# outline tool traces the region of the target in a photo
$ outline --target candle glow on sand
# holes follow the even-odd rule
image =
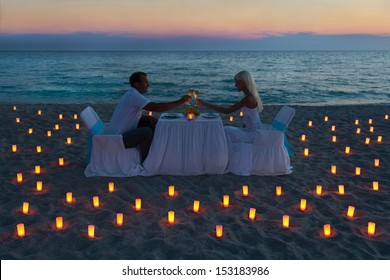
[[[375,191],[378,191],[379,189],[379,182],[377,181],[373,181],[372,185],[372,189]]]
[[[337,136],[333,135],[335,136],[332,136],[332,142],[335,142],[333,143],[337,142]]]
[[[229,195],[224,195],[223,198],[223,207],[225,207],[225,208],[229,207]]]
[[[55,124],[54,129],[55,130],[59,130],[60,126],[59,128],[59,124]]]
[[[20,123],[20,118],[18,117],[15,119],[16,123]]]
[[[38,110],[37,113],[38,115],[42,115],[42,111],[40,110]]]
[[[328,122],[329,119],[328,116],[325,116],[324,119],[325,122]]]
[[[136,198],[138,199],[135,199],[135,209],[136,211],[140,211],[142,207],[142,200],[140,198]]]
[[[35,168],[35,172],[36,174],[40,174],[41,173],[41,169],[39,165],[36,165]]]
[[[47,136],[50,137],[52,136],[52,132],[51,131],[47,131]]]
[[[43,185],[42,181],[37,181],[36,184],[36,189],[38,192],[42,191],[43,187]]]
[[[114,192],[115,188],[115,186],[114,182],[109,182],[108,185],[108,190],[110,193]]]
[[[361,174],[361,168],[360,167],[356,167],[355,172],[356,176],[360,176]]]
[[[57,217],[56,218],[56,228],[59,230],[63,229],[63,217],[59,216]]]
[[[344,195],[345,193],[344,185],[338,185],[338,192],[340,195]]]
[[[88,225],[88,237],[90,238],[94,238],[95,236],[95,226],[93,225]]]
[[[334,125],[331,126],[331,130],[333,133],[336,129],[336,126]]]
[[[37,153],[41,153],[42,151],[42,150],[41,146],[36,146],[36,151]]]
[[[216,236],[217,238],[221,238],[223,235],[223,226],[221,225],[216,225]]]
[[[365,144],[367,144],[367,146],[370,142],[370,138],[367,137],[365,140]]]
[[[355,207],[353,206],[348,206],[347,215],[349,218],[353,218],[354,217]]]
[[[17,152],[17,146],[18,145],[14,144],[12,146],[12,152],[15,152],[13,153]]]
[[[63,115],[61,114],[60,113],[58,118],[61,120],[63,119]]]
[[[17,173],[17,182],[20,183],[23,181],[23,174],[21,173]]]
[[[358,125],[359,124],[359,120],[357,118],[355,121],[355,125]]]
[[[66,202],[68,203],[72,203],[73,201],[73,197],[72,192],[67,192],[66,195]]]
[[[78,114],[74,114],[73,118],[75,119],[73,120],[77,120],[78,118]]]
[[[168,223],[172,225],[173,223],[174,225],[175,219],[175,215],[174,211],[169,211],[168,214]]]
[[[336,165],[332,165],[331,168],[331,172],[332,174],[336,174],[337,173],[337,169]]]
[[[356,134],[360,134],[361,132],[361,128],[357,128],[356,130]]]
[[[117,213],[116,218],[116,223],[118,226],[122,226],[123,224],[123,213]]]
[[[170,185],[168,188],[168,193],[169,197],[174,197],[175,195],[175,189],[174,185]]]
[[[305,199],[301,199],[300,202],[300,209],[301,211],[305,211],[307,206],[307,200]]]
[[[378,136],[377,141],[379,143],[383,142],[382,141],[382,136]]]
[[[249,195],[249,190],[248,185],[243,185],[242,188],[242,194],[245,198],[246,197]]]
[[[308,148],[304,148],[304,156],[308,156],[309,154],[309,149]]]
[[[28,130],[28,134],[32,134],[33,132],[33,128],[29,128]]]
[[[243,113],[244,112],[240,111],[239,116],[242,117],[243,117]]]
[[[285,228],[289,228],[289,215],[283,215],[282,222],[283,227]]]
[[[372,125],[369,130],[372,134],[374,131],[374,127]]]
[[[329,224],[325,224],[323,227],[323,232],[325,237],[329,237],[331,234],[331,225]]]
[[[16,111],[17,110],[17,106],[13,106],[13,110]]]
[[[72,138],[71,137],[67,137],[66,143],[68,144],[72,144]]]
[[[29,210],[29,203],[27,202],[23,202],[22,211],[23,214],[28,214]]]
[[[229,119],[230,122],[233,122],[234,119],[233,116],[230,116]]]
[[[386,114],[384,117],[386,121],[387,120],[389,119],[389,115]]]
[[[75,124],[75,129],[78,130],[80,129],[80,124],[78,123]]]
[[[250,208],[249,211],[249,219],[253,221],[254,219],[255,221],[256,213],[256,209],[254,208]]]
[[[193,212],[198,213],[199,211],[200,205],[200,201],[198,200],[194,200],[193,205]]]
[[[98,196],[94,196],[93,199],[93,206],[94,208],[98,208],[100,205],[99,201],[99,197]]]
[[[350,153],[350,148],[351,147],[347,146],[345,148],[345,154],[349,155]]]
[[[380,161],[379,159],[374,159],[374,165],[375,167],[379,167]]]
[[[278,197],[282,195],[282,186],[276,186],[275,189],[276,196],[278,196]]]
[[[311,127],[312,127],[313,123],[311,120],[309,121],[308,122],[308,126]]]
[[[64,166],[64,158],[59,158],[58,161],[59,166]]]
[[[374,236],[375,234],[375,230],[376,224],[373,222],[368,222],[367,231],[367,232],[369,236]]]
[[[368,121],[368,124],[372,124],[373,122],[372,118],[371,120],[370,118]]]
[[[306,135],[304,134],[301,135],[301,140],[302,142],[306,141]]]
[[[23,223],[19,223],[21,224],[17,224],[17,233],[18,237],[24,237],[25,235],[25,228]]]
[[[321,185],[317,185],[316,188],[316,192],[315,190],[316,194],[316,195],[321,196],[322,192],[322,186]]]

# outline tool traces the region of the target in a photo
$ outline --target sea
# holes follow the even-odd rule
[[[390,104],[390,51],[208,51],[146,52],[74,51],[0,51],[0,104],[41,103],[61,103],[65,104],[84,103],[117,103],[121,97],[129,88],[129,77],[132,72],[140,71],[147,72],[150,84],[146,97],[155,102],[162,102],[175,100],[186,94],[189,89],[199,90],[199,99],[220,104],[231,104],[237,102],[241,96],[235,88],[233,78],[236,73],[242,70],[251,72],[255,80],[264,105],[308,105],[313,106],[326,105],[373,104]]]

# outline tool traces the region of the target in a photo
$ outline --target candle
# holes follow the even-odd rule
[[[230,122],[233,122],[234,119],[233,116],[230,116],[229,119]]]
[[[17,107],[15,106],[13,106],[13,110],[16,111],[17,109]]]
[[[304,156],[308,156],[309,154],[309,150],[310,149],[306,148],[304,150]]]
[[[18,224],[17,225],[17,233],[18,237],[24,237],[25,235],[25,231],[24,224],[22,223]]]
[[[43,185],[42,181],[37,181],[36,184],[36,190],[38,191],[42,191],[43,187]]]
[[[23,174],[21,173],[17,173],[17,182],[21,183],[23,180]]]
[[[289,215],[283,215],[282,223],[284,228],[289,228]]]
[[[61,114],[59,114],[59,118],[60,120],[63,119],[63,115]]]
[[[174,224],[175,220],[175,218],[174,211],[169,211],[168,214],[168,223],[170,224]]]
[[[47,136],[50,137],[52,136],[52,132],[51,131],[47,131]]]
[[[372,186],[373,190],[378,191],[379,189],[379,182],[377,181],[373,181]]]
[[[225,208],[229,207],[229,195],[224,195],[223,198],[223,205]]]
[[[377,141],[378,143],[382,142],[382,136],[378,136]]]
[[[223,235],[223,226],[221,225],[216,225],[216,236],[217,238],[221,238]]]
[[[88,237],[90,238],[94,238],[95,236],[95,226],[93,225],[88,225]]]
[[[351,147],[347,146],[345,148],[345,154],[350,154],[350,148]]]
[[[41,173],[41,169],[39,165],[36,165],[35,168],[35,172],[36,174],[40,174]]]
[[[64,158],[59,158],[58,161],[59,166],[64,166]]]
[[[308,126],[311,127],[312,127],[313,123],[312,121],[308,121]]]
[[[78,130],[80,129],[80,124],[78,123],[75,124],[75,129]]]
[[[370,142],[370,138],[366,138],[365,140],[365,144],[367,144],[367,146]]]
[[[372,124],[373,122],[372,118],[371,120],[370,118],[368,121],[368,124]]]
[[[154,114],[153,113],[152,111],[149,111],[149,115],[150,117]]]
[[[248,186],[249,185],[243,185],[242,188],[242,195],[245,197],[247,197],[249,193]]]
[[[28,214],[29,210],[29,203],[27,202],[23,202],[22,211],[23,214]]]
[[[303,134],[301,136],[301,140],[303,143],[306,139],[306,136],[307,135]]]
[[[243,117],[243,113],[244,112],[240,111],[239,116],[242,117]]]
[[[345,193],[344,185],[338,185],[338,191],[340,195],[344,195]]]
[[[373,222],[368,222],[368,228],[367,226],[368,235],[371,236],[375,235],[375,228],[376,224]]]
[[[76,114],[74,114],[74,118],[75,120],[78,119],[78,115]]]
[[[348,206],[347,215],[349,218],[353,218],[354,214],[355,208],[354,206]]]
[[[16,123],[20,123],[20,118],[18,117],[15,119]]]
[[[328,122],[328,116],[325,116],[324,119],[325,122]]]
[[[384,117],[386,121],[387,120],[389,119],[389,115],[386,114]]]
[[[256,213],[256,209],[254,208],[250,208],[249,211],[249,219],[253,221],[255,219]]]
[[[73,201],[73,199],[72,192],[67,192],[66,195],[66,202],[68,203],[72,203]]]
[[[114,182],[109,182],[108,185],[108,189],[110,193],[114,192],[115,188]]]
[[[99,206],[99,197],[98,196],[94,196],[93,199],[93,206],[94,208],[98,208]]]
[[[57,217],[56,218],[56,228],[60,230],[61,229],[63,229],[63,217],[59,216]]]
[[[327,237],[329,237],[331,234],[331,225],[329,224],[325,224],[323,227],[324,236]]]
[[[28,130],[28,134],[32,134],[33,132],[33,128],[29,128]]]
[[[116,218],[116,222],[118,226],[122,226],[123,224],[123,213],[117,213]]]
[[[72,141],[71,137],[68,137],[66,141],[67,144],[71,144],[72,142]]]
[[[168,188],[168,193],[169,197],[174,197],[175,195],[175,187],[172,185],[171,184]]]
[[[189,120],[193,120],[195,117],[196,116],[192,113],[188,113],[190,114],[187,114],[187,119]]]
[[[374,131],[374,127],[372,125],[369,130],[372,134]]]
[[[13,144],[15,145],[12,145],[12,152],[16,152],[17,150],[17,145]]]
[[[280,186],[276,186],[275,191],[276,192],[276,196],[281,196],[282,194],[282,187]]]
[[[199,211],[200,206],[200,202],[199,200],[195,200],[193,203],[193,211],[196,213],[200,212]]]
[[[357,118],[355,121],[355,125],[358,125],[359,124],[359,120]]]
[[[38,110],[37,114],[40,115],[42,115],[42,111],[40,110]]]
[[[56,124],[55,123],[54,130],[59,130],[59,126],[60,125]]]
[[[374,159],[374,165],[375,167],[379,167],[380,160],[378,159]]]
[[[307,200],[305,199],[301,199],[300,204],[300,209],[301,211],[305,211],[306,209],[307,204]]]
[[[336,129],[336,126],[334,125],[331,126],[331,130],[333,133]]]
[[[337,140],[337,136],[333,135],[335,136],[332,136],[332,142],[336,142]]]
[[[322,193],[322,186],[321,185],[317,185],[316,188],[316,194],[320,196]]]
[[[336,174],[337,173],[337,169],[336,165],[332,165],[331,168],[331,172],[332,174]]]
[[[361,175],[361,168],[360,167],[356,167],[355,173],[357,176]]]
[[[36,146],[36,149],[37,153],[41,153],[42,149],[41,146]]]
[[[360,134],[361,132],[361,128],[357,128],[356,130],[356,134]]]
[[[142,200],[139,198],[138,197],[135,201],[135,209],[136,211],[140,211],[141,210]]]

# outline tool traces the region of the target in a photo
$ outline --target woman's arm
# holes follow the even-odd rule
[[[257,106],[257,102],[255,100],[252,95],[247,95],[237,103],[228,107],[224,107],[216,105],[211,104],[199,99],[196,100],[195,104],[201,106],[203,106],[209,109],[225,114],[229,114],[234,112],[242,108],[243,106],[247,106],[249,108],[254,108]]]

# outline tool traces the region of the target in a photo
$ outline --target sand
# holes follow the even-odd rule
[[[100,177],[88,178],[84,176],[87,130],[80,119],[73,119],[88,104],[70,105],[18,104],[15,111],[10,103],[1,107],[0,144],[1,187],[0,204],[0,259],[9,259],[174,259],[390,259],[390,144],[390,120],[385,120],[385,115],[390,113],[390,107],[374,105],[318,107],[294,106],[296,114],[286,133],[295,155],[291,160],[293,173],[285,176],[263,177],[256,176],[242,177],[230,174],[197,176],[166,176],[115,178]],[[114,108],[112,104],[92,104],[104,121],[108,121]],[[267,106],[261,115],[263,123],[270,123],[281,106]],[[25,237],[17,237],[15,226],[24,222]],[[368,222],[376,222],[376,231],[371,237],[366,230]],[[63,216],[64,228],[58,231],[55,226],[56,216]],[[220,205],[224,194],[230,195],[230,206],[226,209]],[[167,224],[167,212],[174,210],[176,219],[173,225]],[[173,199],[167,196],[168,185],[175,185],[177,193]],[[124,214],[124,226],[116,226],[115,221],[118,212]],[[290,215],[290,228],[282,228],[282,215]],[[224,233],[222,238],[215,238],[215,226],[223,225]],[[95,238],[89,238],[86,231],[89,224],[95,225]],[[194,199],[201,202],[201,213],[191,211]],[[138,212],[134,209],[135,198],[142,198],[142,210]],[[324,237],[323,224],[331,224],[331,236]],[[97,209],[92,206],[92,196],[99,196],[101,205]],[[248,210],[255,207],[257,215],[254,221],[248,219]],[[346,213],[348,206],[355,206],[355,216],[349,219]],[[301,211],[298,206],[302,198],[307,199],[307,211]],[[244,184],[249,186],[249,197],[243,197],[240,190]],[[67,192],[73,192],[74,201],[70,204],[64,199]],[[29,214],[22,214],[22,202],[29,202]],[[276,197],[274,188],[282,185],[282,196]],[[36,181],[43,181],[43,191],[36,191]],[[115,192],[108,192],[108,182],[115,182]],[[338,184],[345,185],[345,195],[338,194]],[[320,196],[315,194],[316,185],[322,185],[323,192]],[[372,181],[379,181],[379,191],[372,190]],[[243,120],[236,115],[234,125],[240,126]],[[23,172],[23,182],[18,183],[15,176]],[[40,165],[42,174],[34,174],[35,165]],[[331,165],[337,165],[337,174],[330,174]],[[57,160],[64,157],[65,165],[60,167]],[[36,153],[36,145],[42,145],[42,153]],[[309,148],[309,156],[303,156],[303,148]],[[361,176],[355,174],[355,167],[361,167]],[[346,145],[352,149],[348,156],[344,152]],[[10,151],[13,144],[17,144],[17,152]],[[72,144],[66,144],[67,137],[72,137]],[[306,134],[306,142],[301,141],[301,134]],[[331,140],[332,135],[338,136],[335,144]],[[379,159],[379,167],[374,166],[374,159]],[[60,125],[60,130],[54,130],[55,123]],[[313,121],[313,127],[308,127],[308,120]],[[75,129],[75,123],[80,123],[80,130]],[[52,131],[52,137],[47,137],[47,130]],[[331,131],[331,125],[336,126],[336,132]],[[369,144],[364,143],[367,137],[371,138]],[[226,115],[223,122],[230,124]],[[33,128],[32,134],[28,134],[28,128]],[[382,136],[382,142],[378,142],[378,136]],[[14,121],[19,116],[21,123]],[[359,126],[361,133],[355,134]],[[375,131],[368,131],[371,125]],[[40,108],[42,115],[36,114]]]

